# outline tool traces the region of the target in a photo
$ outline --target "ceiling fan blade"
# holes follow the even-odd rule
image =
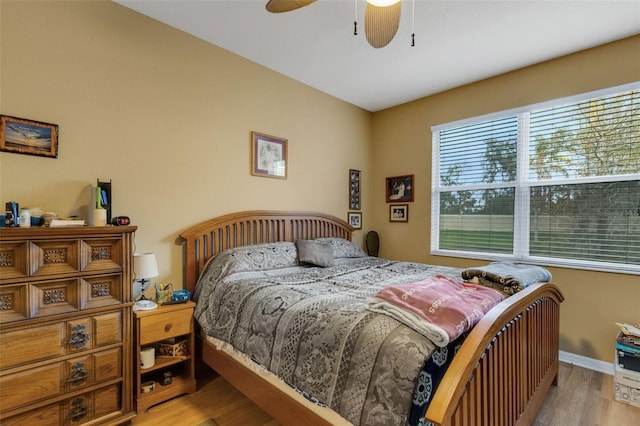
[[[316,1],[317,0],[269,0],[266,5],[267,12],[275,13],[279,13],[286,12],[298,9],[308,5]]]
[[[366,4],[365,15],[365,32],[367,40],[372,47],[377,48],[381,48],[387,45],[394,37],[399,27],[401,6],[400,1],[392,5],[383,7],[375,6],[369,3]]]

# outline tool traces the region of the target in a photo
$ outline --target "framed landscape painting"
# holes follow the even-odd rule
[[[0,151],[56,158],[58,154],[58,125],[26,119],[2,115],[0,117]]]

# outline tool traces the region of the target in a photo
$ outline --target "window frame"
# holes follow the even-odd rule
[[[626,84],[524,106],[432,126],[431,225],[430,254],[436,256],[481,259],[496,261],[512,261],[549,266],[640,275],[640,265],[535,256],[529,255],[530,235],[530,188],[538,186],[558,185],[580,183],[620,182],[640,179],[640,173],[614,176],[603,176],[579,178],[559,178],[540,180],[529,180],[529,141],[528,122],[531,111],[569,104],[632,90],[640,90],[640,81]],[[517,161],[516,180],[509,182],[504,182],[447,186],[445,191],[440,186],[440,131],[500,119],[510,115],[517,116],[518,127],[517,140]],[[490,189],[496,188],[515,188],[513,252],[508,254],[443,249],[439,248],[440,230],[440,193],[467,190]]]

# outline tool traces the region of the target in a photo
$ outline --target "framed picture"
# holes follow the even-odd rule
[[[255,132],[251,132],[251,175],[258,176],[287,179],[287,139],[272,136]]]
[[[402,176],[390,177],[386,178],[386,202],[414,202],[414,192],[413,181],[414,175],[406,175]]]
[[[349,210],[361,210],[361,200],[360,193],[361,195],[360,184],[360,170],[349,169]]]
[[[389,216],[389,222],[408,222],[408,204],[403,204],[401,205],[390,205]]]
[[[58,125],[9,116],[0,115],[0,151],[10,152],[48,157],[57,158],[58,152]]]
[[[348,222],[353,228],[357,229],[361,229],[362,227],[362,213],[360,212],[349,212],[348,215]]]

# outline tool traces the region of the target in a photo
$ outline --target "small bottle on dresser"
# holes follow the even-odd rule
[[[31,217],[30,210],[25,208],[20,211],[20,227],[30,227],[31,225]]]

